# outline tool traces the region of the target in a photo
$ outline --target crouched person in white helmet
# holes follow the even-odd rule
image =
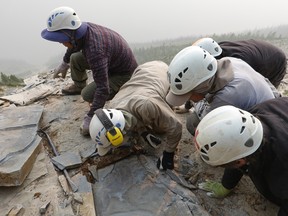
[[[281,49],[274,45],[266,41],[256,40],[252,39],[239,41],[222,41],[218,44],[216,41],[211,38],[202,38],[191,44],[194,46],[199,46],[207,51],[218,60],[225,57],[231,57],[240,59],[244,61],[249,64],[252,68],[266,78],[267,82],[277,95],[277,89],[281,81],[284,77],[286,73],[287,61],[285,53]],[[189,100],[183,105],[175,108],[175,112],[180,113],[184,113],[189,111],[195,104]],[[251,76],[254,77],[253,74],[253,70]]]
[[[41,31],[41,36],[47,40],[63,44],[67,49],[61,64],[54,72],[54,78],[58,77],[58,74],[61,73],[64,79],[69,68],[71,71],[71,78],[74,83],[62,89],[62,94],[67,95],[81,95],[84,100],[89,103],[90,108],[84,117],[80,129],[80,133],[84,136],[89,136],[89,125],[95,110],[104,106],[107,101],[113,98],[120,88],[131,76],[138,64],[132,50],[126,40],[119,34],[113,30],[97,24],[89,22],[82,22],[75,10],[65,6],[56,8],[51,11],[47,20],[47,28]],[[91,70],[93,81],[88,84],[88,79],[87,70]]]
[[[280,206],[278,216],[288,216],[288,165],[288,117],[287,112],[288,100],[287,96],[282,98],[272,99],[254,106],[248,112],[232,106],[223,106],[213,110],[204,117],[199,124],[196,130],[195,139],[195,145],[202,159],[208,164],[214,166],[221,166],[226,167],[221,182],[207,181],[199,184],[199,188],[208,191],[207,194],[213,197],[225,197],[238,183],[244,174],[247,174],[251,179],[259,192],[270,201]]]
[[[280,96],[279,92],[275,88],[264,76],[257,72],[248,64],[241,59],[230,57],[225,57],[217,60],[207,51],[197,46],[191,46],[183,49],[174,57],[169,66],[168,74],[170,81],[170,89],[166,99],[169,104],[175,106],[179,106],[183,104],[188,100],[192,100],[195,105],[193,111],[187,116],[186,125],[188,131],[194,136],[195,129],[202,118],[209,112],[218,107],[225,105],[231,105],[246,110],[257,104]]]
[[[108,109],[100,109],[96,110],[89,127],[90,135],[93,141],[96,142],[98,153],[101,156],[106,155],[112,149],[122,145],[126,133],[130,131],[138,132],[150,145],[156,147],[160,144],[161,140],[147,131],[148,127],[154,134],[162,134],[167,137],[167,141],[163,147],[163,155],[157,160],[157,168],[165,170],[174,168],[174,153],[182,135],[182,124],[176,116],[172,109],[165,100],[167,94],[169,89],[169,85],[167,73],[168,65],[160,61],[151,61],[138,66],[135,70],[130,80],[125,83],[120,90],[110,102],[107,106]]]

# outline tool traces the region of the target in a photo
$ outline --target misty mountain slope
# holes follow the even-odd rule
[[[26,78],[36,73],[40,70],[39,66],[37,66],[33,64],[28,63],[22,60],[12,59],[0,59],[0,72],[1,72],[7,75],[12,75],[12,74],[22,78]]]
[[[256,29],[235,33],[228,32],[224,34],[216,35],[192,35],[188,37],[183,37],[173,38],[165,40],[158,40],[145,43],[131,43],[130,45],[134,52],[136,57],[139,64],[149,61],[158,59],[163,61],[169,64],[174,55],[178,52],[183,48],[190,45],[198,39],[202,37],[213,37],[216,41],[227,40],[238,40],[252,38],[270,41],[270,42],[275,43],[281,46],[283,44],[276,42],[279,40],[288,40],[288,25],[281,25],[281,26],[262,28],[264,29]],[[64,54],[63,51],[61,53],[57,53],[49,59],[47,59],[45,64],[40,65],[32,59],[28,62],[10,57],[5,58],[7,59],[0,59],[0,71],[7,75],[13,74],[22,78],[26,78],[40,71],[44,71],[51,70],[57,67],[60,63]]]

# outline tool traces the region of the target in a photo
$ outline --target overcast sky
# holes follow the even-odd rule
[[[19,59],[24,60],[32,64],[44,63],[53,56],[65,51],[65,47],[58,43],[47,41],[41,38],[40,33],[46,26],[46,21],[50,11],[55,8],[61,6],[70,6],[77,12],[81,20],[92,22],[111,28],[121,34],[129,43],[140,42],[146,42],[158,40],[175,38],[183,36],[187,36],[236,32],[256,29],[288,24],[288,11],[285,0],[178,0],[81,0],[8,0],[1,3],[0,14],[1,25],[0,58],[15,59]]]

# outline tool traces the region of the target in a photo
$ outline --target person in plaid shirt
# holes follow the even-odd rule
[[[70,95],[81,94],[84,100],[90,103],[90,110],[85,116],[80,129],[82,135],[89,135],[89,125],[95,110],[104,106],[106,101],[112,99],[122,85],[129,80],[134,70],[138,65],[135,57],[130,47],[123,37],[116,32],[103,26],[88,22],[82,22],[74,10],[69,7],[58,7],[51,11],[47,21],[47,27],[41,32],[41,36],[47,40],[62,43],[67,49],[62,62],[54,71],[54,78],[58,77],[60,73],[64,79],[69,68],[71,71],[71,77],[74,82],[72,85],[62,89],[62,94]],[[87,78],[86,70],[91,70],[94,82],[87,84]]]

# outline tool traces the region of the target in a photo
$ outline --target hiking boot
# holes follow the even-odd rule
[[[79,87],[74,84],[71,85],[67,87],[62,89],[62,94],[69,95],[80,95],[82,90],[83,89]]]

